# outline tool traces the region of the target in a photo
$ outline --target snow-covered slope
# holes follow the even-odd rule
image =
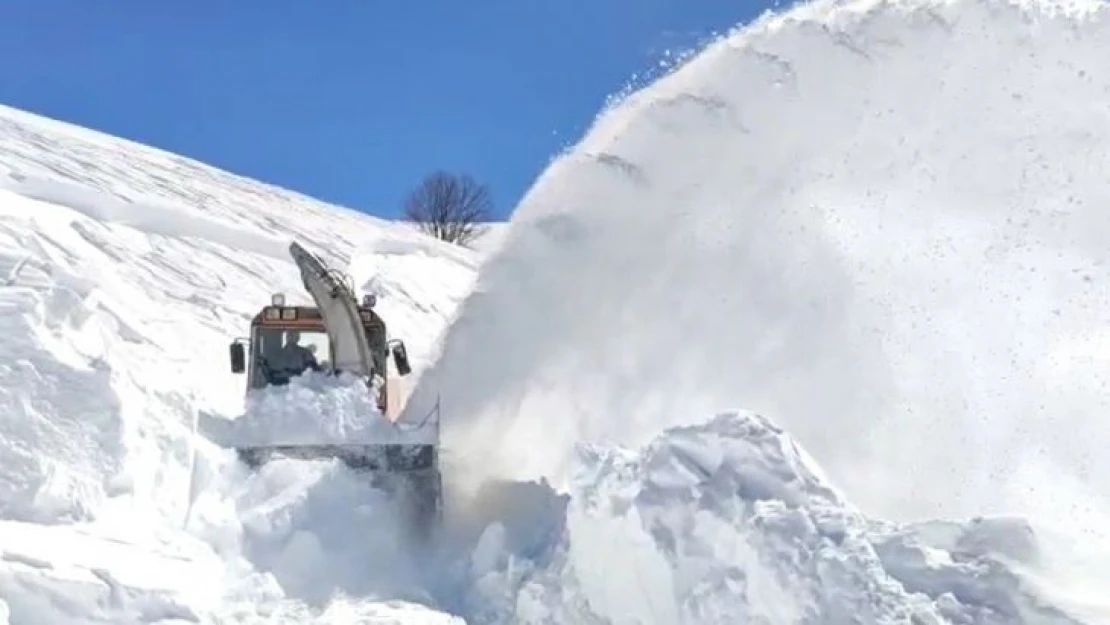
[[[1105,596],[1106,445],[1105,250],[1110,218],[1100,205],[1110,188],[1101,175],[1110,128],[1099,97],[1109,85],[1098,71],[1110,42],[1104,14],[1083,20],[1046,3],[949,2],[817,3],[758,23],[715,44],[684,68],[615,108],[532,188],[490,262],[390,224],[236,177],[178,157],[8,109],[0,109],[0,348],[0,616],[12,623],[460,622],[483,623],[732,623],[738,616],[765,623],[1110,623]],[[296,294],[300,285],[283,247],[294,236],[380,295],[385,315],[421,366],[440,353],[434,339],[482,271],[434,366],[420,379],[415,412],[442,393],[452,486],[483,476],[543,475],[555,485],[489,482],[470,500],[455,492],[446,533],[425,553],[404,550],[386,497],[339,464],[279,461],[251,474],[193,431],[201,414],[234,415],[242,383],[226,373],[226,345],[274,288]],[[1034,520],[879,522],[983,512],[1018,513]],[[830,471],[822,476],[801,445]]]
[[[42,603],[78,606],[41,612],[44,622],[75,622],[96,616],[81,610],[106,598],[113,587],[98,580],[98,568],[126,578],[125,584],[173,586],[173,576],[214,580],[205,590],[219,595],[223,563],[201,540],[183,538],[195,501],[232,460],[194,433],[200,414],[234,416],[242,405],[243,378],[229,374],[227,344],[246,331],[250,318],[275,290],[303,302],[299,277],[285,249],[294,238],[349,274],[359,287],[376,292],[392,334],[406,339],[414,365],[420,369],[456,303],[468,290],[479,260],[475,254],[431,240],[407,228],[231,175],[183,158],[7,108],[0,108],[0,387],[0,518],[0,552],[15,562],[0,595],[12,605],[14,623],[24,623]],[[39,578],[19,567],[48,568],[60,595],[48,600],[31,591]],[[42,524],[93,523],[76,533],[13,522]],[[148,554],[133,567],[119,573],[119,563],[135,562],[132,552]]]

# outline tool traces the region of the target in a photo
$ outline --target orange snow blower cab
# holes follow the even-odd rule
[[[354,470],[366,473],[374,486],[393,491],[404,490],[419,528],[428,529],[441,519],[442,482],[439,467],[439,408],[417,425],[397,422],[403,407],[398,379],[412,372],[403,341],[388,338],[386,323],[374,309],[376,302],[372,295],[357,301],[353,289],[339,272],[329,269],[322,260],[293,241],[288,250],[299,269],[305,290],[310,294],[316,306],[287,306],[284,295],[278,294],[252,318],[249,338],[238,338],[229,345],[231,371],[236,374],[246,373],[246,399],[271,387],[289,385],[292,379],[309,371],[353,374],[364,382],[368,393],[376,393],[377,411],[357,417],[375,421],[372,437],[356,440],[284,443],[259,442],[234,446],[240,459],[254,469],[276,457],[306,460],[337,458]],[[305,419],[322,418],[306,414]]]
[[[230,345],[231,370],[237,374],[246,373],[248,391],[274,385],[288,384],[289,380],[309,370],[332,371],[333,345],[319,307],[286,305],[284,294],[274,294],[270,305],[263,308],[252,318],[250,338],[237,340]],[[396,420],[401,410],[401,391],[397,377],[408,375],[411,371],[405,346],[401,340],[387,340],[386,324],[374,309],[374,296],[365,296],[357,309],[369,350],[373,373],[383,378],[378,387],[377,406],[390,421]],[[245,353],[249,343],[253,357],[247,362]]]

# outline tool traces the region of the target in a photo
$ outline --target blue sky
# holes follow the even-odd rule
[[[500,217],[504,218],[557,151],[580,138],[608,96],[663,58],[667,49],[680,50],[759,14],[766,5],[756,0],[442,0],[438,2],[369,0],[190,0],[185,2],[57,0],[3,0],[0,4],[0,103],[61,119],[190,156],[228,170],[382,216],[396,216],[405,193],[426,173],[438,168],[469,174],[490,185]]]

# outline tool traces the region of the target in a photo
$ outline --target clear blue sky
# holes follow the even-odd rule
[[[754,17],[766,7],[760,0],[438,0],[193,0],[178,2],[143,0],[0,0],[0,103],[65,120],[190,156],[213,165],[378,215],[396,216],[405,193],[436,167],[469,174],[489,184],[503,219],[556,151],[580,138],[608,96],[660,60],[667,49],[679,50]]]

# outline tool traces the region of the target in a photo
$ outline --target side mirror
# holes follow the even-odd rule
[[[411,367],[408,358],[406,349],[402,341],[397,340],[392,342],[391,349],[397,371],[400,376],[407,376],[411,371]]]
[[[246,359],[244,343],[237,341],[230,344],[229,348],[230,354],[231,371],[236,374],[243,373],[245,370],[245,363]]]

